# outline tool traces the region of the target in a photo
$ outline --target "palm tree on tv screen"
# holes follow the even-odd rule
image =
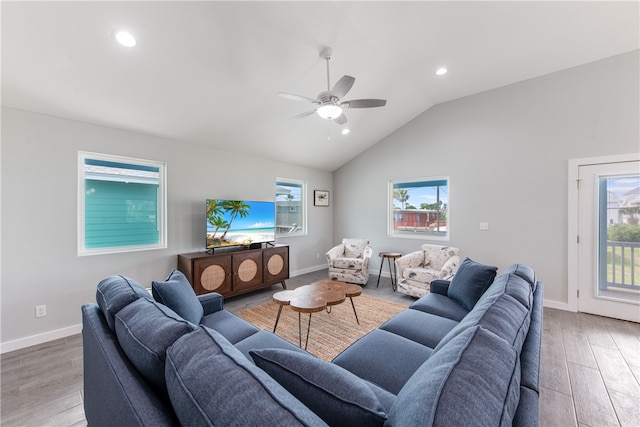
[[[249,215],[249,211],[251,206],[247,204],[242,201],[227,201],[223,203],[223,209],[227,212],[231,211],[231,217],[229,221],[226,229],[221,238],[223,241],[230,229],[233,222],[236,217],[239,216],[243,218]]]

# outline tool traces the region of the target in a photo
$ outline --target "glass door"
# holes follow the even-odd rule
[[[579,282],[578,311],[602,315],[631,321],[640,322],[640,161],[580,166],[579,171],[580,186],[579,191],[579,248],[578,252]]]

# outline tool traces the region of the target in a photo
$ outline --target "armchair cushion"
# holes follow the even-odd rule
[[[384,409],[374,392],[367,382],[339,366],[326,362],[311,355],[300,352],[280,349],[265,349],[250,352],[257,366],[263,369],[273,378],[326,422],[330,425],[382,426],[386,418]]]
[[[197,325],[201,322],[204,312],[203,306],[195,293],[188,280],[183,273],[178,270],[174,269],[169,276],[164,282],[152,281],[152,292],[155,299],[173,310],[185,319]]]
[[[332,260],[332,267],[342,269],[358,270],[362,270],[363,266],[363,261],[362,257],[360,258],[336,258]]]
[[[448,296],[459,303],[468,310],[471,310],[476,303],[493,281],[496,275],[497,267],[480,264],[468,258],[466,258],[460,265],[456,274],[451,281],[448,291]]]
[[[362,259],[365,248],[369,245],[369,241],[365,239],[343,239],[344,251],[344,258],[358,258]]]

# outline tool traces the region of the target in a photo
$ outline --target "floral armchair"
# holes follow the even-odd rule
[[[330,279],[346,282],[359,284],[365,286],[369,277],[369,262],[372,255],[372,249],[369,245],[369,240],[363,239],[343,239],[342,243],[329,250],[326,254]]]
[[[430,292],[430,282],[436,279],[444,279],[452,277],[460,263],[459,248],[435,245],[425,244],[421,246],[421,250],[407,254],[399,258],[395,261],[398,280],[397,290],[404,293],[418,298]]]

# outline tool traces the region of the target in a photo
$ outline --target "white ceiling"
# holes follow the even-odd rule
[[[330,171],[335,170],[433,105],[640,48],[639,1],[608,2],[181,2],[2,2],[2,105],[269,158]],[[347,98],[387,98],[385,108],[346,110],[350,135],[342,136],[340,126],[314,115],[294,121],[288,118],[308,110],[310,106],[276,96],[277,91],[313,97],[326,88],[326,66],[317,53],[326,44],[334,49],[331,65],[332,84],[345,73],[357,78]],[[113,41],[113,31],[124,28],[132,32],[138,41],[134,48],[124,48]],[[435,76],[434,71],[443,64],[450,70],[446,76]]]

